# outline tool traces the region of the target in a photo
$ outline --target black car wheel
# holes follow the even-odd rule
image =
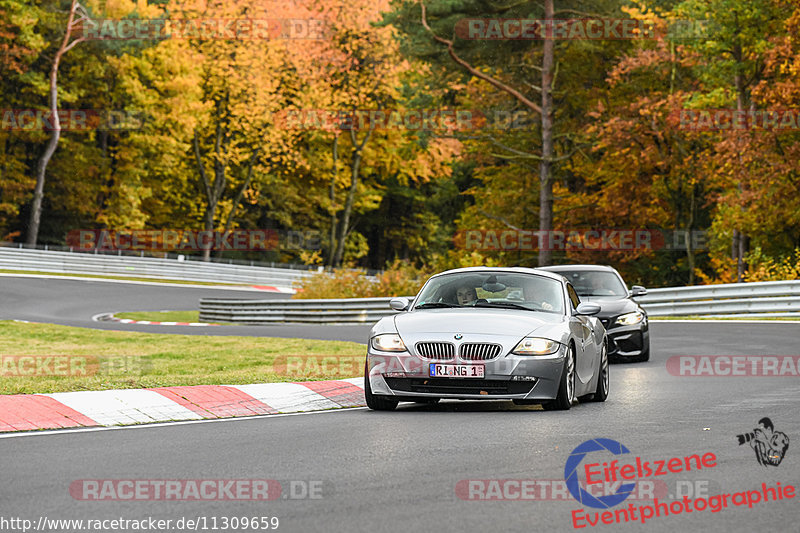
[[[596,389],[594,393],[585,397],[585,401],[603,402],[607,399],[610,385],[609,370],[609,362],[606,345],[604,345],[602,351],[598,370],[599,376]]]
[[[364,392],[367,406],[371,409],[376,410],[388,411],[393,410],[396,408],[399,402],[384,396],[378,395],[374,395],[371,390],[370,382],[369,381],[368,368],[365,364],[365,381]]]
[[[541,404],[544,410],[569,410],[574,399],[575,395],[575,351],[572,345],[570,345],[567,352],[558,392],[556,399]]]

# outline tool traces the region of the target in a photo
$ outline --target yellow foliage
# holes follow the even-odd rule
[[[795,280],[800,279],[800,248],[796,248],[793,254],[779,260],[763,255],[761,248],[757,248],[747,256],[747,261],[749,265],[748,271],[745,275],[746,281],[772,281]]]
[[[476,252],[468,255],[459,255],[451,252],[444,256],[437,256],[431,264],[417,267],[407,262],[397,260],[388,266],[386,270],[373,277],[369,277],[364,270],[352,269],[336,269],[332,272],[319,273],[304,280],[298,287],[299,291],[294,297],[300,299],[378,297],[413,296],[419,291],[424,283],[431,275],[448,269],[480,265],[495,266],[494,262],[485,258]]]

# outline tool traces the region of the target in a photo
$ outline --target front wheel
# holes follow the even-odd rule
[[[398,400],[393,400],[383,396],[372,394],[369,378],[368,367],[365,363],[365,380],[364,393],[367,405],[370,409],[386,411],[394,410],[398,404]]]
[[[543,410],[569,410],[574,399],[575,391],[575,351],[571,344],[568,349],[556,399],[542,403]]]
[[[598,370],[599,375],[596,390],[593,394],[586,398],[588,401],[599,402],[604,402],[608,396],[610,383],[609,374],[609,363],[606,345],[604,344],[602,349],[599,367]]]

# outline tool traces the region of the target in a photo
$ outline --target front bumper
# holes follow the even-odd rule
[[[606,329],[608,338],[608,356],[620,359],[638,357],[649,348],[649,329],[646,317],[641,323],[630,326],[619,326],[613,324],[613,319],[602,318],[601,321]]]
[[[476,400],[507,400],[518,399],[546,401],[556,399],[566,356],[566,348],[562,345],[557,353],[545,356],[534,356],[502,355],[489,361],[464,361],[457,357],[448,361],[436,361],[406,352],[391,353],[378,351],[370,347],[367,358],[367,372],[373,394],[395,397],[402,402],[404,398],[442,398]],[[430,377],[430,366],[433,363],[467,365],[480,364],[485,366],[484,378]],[[514,376],[529,378],[534,380],[513,380]]]

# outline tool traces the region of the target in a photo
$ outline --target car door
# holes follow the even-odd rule
[[[578,378],[581,383],[588,383],[592,379],[597,367],[597,346],[594,333],[597,318],[589,316],[580,316],[576,314],[577,307],[580,302],[577,293],[570,283],[567,283],[567,291],[572,309],[572,314],[570,324],[570,329],[574,332],[574,336],[576,340],[576,371]]]

